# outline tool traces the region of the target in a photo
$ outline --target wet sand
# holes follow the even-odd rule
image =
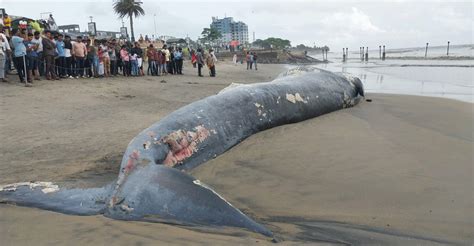
[[[281,244],[343,243],[396,245],[403,244],[431,245],[451,243],[469,245],[474,241],[473,232],[473,104],[446,99],[412,96],[369,94],[373,102],[364,102],[354,107],[295,124],[282,126],[256,134],[224,154],[192,171],[192,175],[211,186],[231,203],[271,229]],[[193,75],[154,77],[50,81],[41,81],[31,89],[12,84],[0,84],[0,134],[2,141],[0,148],[0,184],[32,180],[52,181],[68,186],[91,187],[105,184],[116,178],[121,157],[129,141],[139,132],[172,111],[191,102],[215,93],[232,82],[247,83],[271,80],[286,68],[280,65],[260,65],[259,71],[246,71],[244,67],[221,62],[217,68],[218,78],[199,78]],[[121,245],[180,244],[225,245],[271,244],[270,239],[238,229],[193,228],[154,223],[117,221],[100,216],[81,217],[2,204],[0,208],[0,237],[3,245],[71,245],[110,244]],[[191,67],[186,67],[185,72],[190,73]]]

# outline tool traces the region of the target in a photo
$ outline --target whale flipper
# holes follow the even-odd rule
[[[106,206],[106,201],[110,195],[113,187],[111,185],[100,188],[78,189],[59,189],[59,187],[49,182],[23,182],[0,187],[0,203],[14,204],[22,206],[34,207],[68,214],[79,215],[94,215],[103,213]]]
[[[271,232],[263,226],[254,221],[233,206],[222,197],[209,187],[191,176],[179,170],[161,165],[150,164],[150,165],[138,169],[127,177],[127,180],[116,194],[117,203],[106,210],[105,216],[118,219],[131,220],[140,220],[175,223],[189,225],[226,226],[246,228],[251,231],[263,234],[267,236],[272,236]]]

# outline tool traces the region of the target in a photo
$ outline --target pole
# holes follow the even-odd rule
[[[382,59],[384,62],[386,54],[385,51],[385,45],[383,45]]]
[[[447,48],[447,56],[449,56],[449,51],[450,41],[448,41]]]
[[[367,62],[368,60],[368,47],[366,47],[365,61]]]
[[[381,52],[381,47],[379,44],[379,59],[382,59]]]
[[[348,60],[348,48],[346,46],[346,60]]]
[[[343,62],[347,61],[346,60],[345,48],[343,48]]]
[[[156,26],[156,14],[154,14],[154,27],[155,37],[157,35]]]
[[[29,86],[28,85],[27,82],[28,84],[27,80],[28,82],[28,74],[26,64],[26,53],[23,57],[23,66],[24,64],[23,71],[25,79],[25,87]],[[19,70],[18,73],[20,72]]]
[[[427,57],[427,52],[429,43],[426,43],[425,56],[425,60]]]

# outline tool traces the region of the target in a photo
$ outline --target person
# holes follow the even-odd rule
[[[34,42],[33,41],[33,36],[35,36],[31,33],[28,33],[28,39],[24,43],[27,49],[27,72],[28,82],[30,83],[34,82],[32,81],[33,77],[33,72],[35,76],[35,80],[39,80],[39,74],[37,70],[38,68],[38,56],[36,51],[39,45]]]
[[[12,27],[12,21],[8,14],[6,12],[3,17],[3,23],[6,33],[7,36],[10,36],[10,32]]]
[[[161,50],[155,49],[154,58],[156,65],[156,76],[161,76],[162,70],[162,62],[165,62],[161,60],[163,59],[163,58]]]
[[[59,79],[56,75],[55,68],[55,64],[54,59],[56,55],[56,45],[52,40],[52,36],[50,31],[46,29],[45,33],[46,37],[42,39],[43,51],[43,55],[45,59],[46,63],[46,68],[45,73],[47,81],[48,80],[55,80]]]
[[[168,74],[168,68],[170,60],[170,53],[167,47],[167,45],[165,45],[162,47],[162,51],[165,55],[165,69],[164,73],[167,74]]]
[[[38,57],[38,68],[39,74],[40,76],[44,76],[45,72],[45,63],[44,59],[43,52],[42,38],[39,31],[35,31],[34,33],[34,37],[33,42],[37,43],[38,45],[37,51]]]
[[[247,51],[246,55],[247,69],[248,71],[250,67],[250,70],[252,66],[251,65],[251,57],[250,52]]]
[[[66,77],[66,73],[65,48],[65,43],[63,39],[63,34],[59,34],[56,42],[57,60],[56,64],[58,69],[57,68],[57,73],[61,79]]]
[[[142,53],[142,51],[139,47],[139,43],[135,41],[134,46],[130,51],[130,57],[131,71],[131,75],[134,76],[138,76],[139,74],[139,68],[138,59]]]
[[[174,53],[174,62],[175,60],[176,73],[182,75],[183,61],[183,56],[182,49],[180,46]]]
[[[0,24],[0,40],[2,43],[2,47],[1,47],[3,55],[3,59],[0,59],[0,65],[2,68],[0,72],[1,76],[2,82],[7,82],[7,74],[9,71],[10,61],[9,57],[11,53],[11,50],[8,39],[4,33],[4,28]]]
[[[250,63],[250,70],[252,70],[254,60],[254,56],[252,52],[250,52],[250,59],[249,57]]]
[[[233,58],[233,64],[236,65],[237,65],[237,54],[234,53]]]
[[[198,48],[197,51],[197,55],[196,53],[197,58],[198,70],[198,75],[199,77],[203,77],[202,73],[201,72],[202,68],[204,64],[204,59],[201,48]]]
[[[5,76],[5,64],[7,53],[7,48],[8,40],[6,43],[2,37],[0,39],[0,78],[2,81],[3,82],[8,82],[8,81]]]
[[[104,75],[105,77],[109,77],[111,72],[111,68],[110,63],[111,65],[110,58],[109,47],[108,47],[106,39],[105,41],[104,39],[101,43],[99,48],[101,52],[101,62],[103,63],[104,69]]]
[[[209,69],[210,73],[210,77],[215,77],[216,75],[215,64],[216,60],[212,49],[211,50],[210,48],[209,53],[206,59],[206,63]]]
[[[68,77],[72,79],[74,77],[72,63],[73,65],[72,54],[72,46],[71,37],[67,35],[65,35],[64,38],[64,52],[65,56],[64,61],[65,73],[66,77]]]
[[[173,74],[175,74],[176,70],[176,66],[174,58],[174,47],[169,47],[168,51],[169,55],[170,59],[169,57],[168,69],[168,73]]]
[[[76,71],[75,75],[76,77],[75,78],[83,77],[84,75],[84,66],[85,58],[87,54],[87,49],[85,45],[82,41],[82,37],[78,35],[77,40],[77,42],[73,43],[72,46],[72,55],[75,62]]]
[[[14,50],[13,57],[13,61],[19,77],[21,83],[25,83],[25,86],[31,86],[31,84],[26,82],[26,75],[27,77],[25,65],[26,61],[26,47],[24,44],[24,34],[23,34],[17,29],[13,29],[12,32],[13,36],[11,39],[12,45]]]
[[[98,55],[97,48],[95,45],[95,40],[91,40],[89,39],[87,43],[87,61],[86,66],[88,69],[88,76],[89,78],[98,77],[98,72],[99,60]]]
[[[257,66],[257,60],[258,56],[257,56],[256,52],[253,52],[253,63],[256,71],[257,69],[258,71]]]
[[[99,45],[97,50],[98,58],[98,62],[97,73],[98,77],[102,77],[105,76],[104,61],[104,53],[107,53],[103,51],[101,47],[101,43],[99,40]]]
[[[161,75],[166,74],[167,74],[167,68],[166,57],[166,53],[165,53],[162,51],[159,52],[159,53],[161,68]]]
[[[129,75],[130,77],[130,57],[125,45],[122,45],[120,52],[120,56],[122,61],[122,67],[123,75],[128,77]]]
[[[197,59],[196,54],[194,50],[195,49],[191,49],[191,62],[194,68],[196,68]]]
[[[118,64],[117,59],[118,61],[118,55],[116,55],[120,52],[117,52],[116,47],[116,41],[117,40],[113,39],[108,43],[108,52],[109,52],[111,75],[116,76],[118,73]]]
[[[153,45],[154,44],[150,44],[147,50],[148,67],[147,71],[147,75],[149,75],[151,74],[152,76],[157,74],[156,62],[155,58],[156,54],[156,50]]]
[[[143,75],[143,68],[142,63],[143,59],[143,51],[140,46],[139,42],[135,42],[133,47],[130,52],[132,58],[131,61],[132,69],[132,73],[133,75],[134,67],[135,66],[136,66],[136,70],[134,75],[138,76]]]

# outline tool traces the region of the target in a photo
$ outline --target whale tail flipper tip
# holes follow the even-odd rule
[[[21,206],[34,207],[47,210],[59,212],[67,214],[82,215],[93,215],[103,213],[105,206],[105,202],[110,193],[111,188],[107,186],[102,188],[78,189],[61,189],[56,185],[49,182],[23,182],[21,183],[11,184],[3,186],[0,186],[0,203],[7,204],[13,204]]]

